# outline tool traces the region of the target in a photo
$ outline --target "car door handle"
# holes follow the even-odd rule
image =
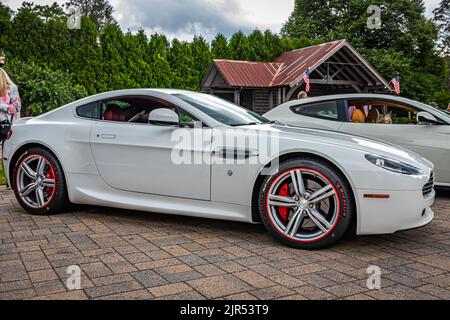
[[[101,138],[104,139],[109,139],[111,140],[116,139],[117,136],[114,134],[101,134]]]

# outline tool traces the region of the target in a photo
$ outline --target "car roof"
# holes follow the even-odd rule
[[[186,90],[176,89],[151,89],[149,90],[159,92],[171,95],[180,94],[197,93],[197,92],[190,91]]]
[[[296,100],[297,102],[302,104],[305,103],[318,102],[331,100],[350,99],[369,99],[367,98],[376,99],[384,99],[395,100],[401,102],[406,102],[410,103],[413,102],[417,102],[409,99],[392,95],[382,94],[360,93],[355,93],[351,94],[346,94],[328,95],[315,97],[311,97],[304,99],[300,100]]]
[[[437,109],[431,106],[424,103],[407,98],[397,96],[393,95],[382,94],[360,93],[356,93],[352,94],[345,94],[329,95],[314,97],[310,97],[305,99],[297,100],[293,100],[286,102],[278,107],[272,110],[277,110],[277,108],[280,108],[284,110],[294,105],[300,105],[313,103],[333,100],[354,99],[384,99],[406,104],[416,107],[422,110],[430,112],[436,115],[437,113],[439,118],[445,117],[447,120],[450,119],[450,115],[445,114],[443,110]]]

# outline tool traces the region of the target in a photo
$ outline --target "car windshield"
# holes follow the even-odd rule
[[[431,105],[429,105],[422,103],[418,102],[423,106],[425,106],[431,108],[438,113],[442,114],[448,117],[450,116],[450,111],[448,110],[442,110],[444,109],[437,108]]]
[[[232,103],[212,95],[197,93],[185,93],[181,94],[175,94],[174,96],[189,104],[214,119],[224,124],[232,126],[258,125],[260,124],[269,123],[270,121],[254,112],[238,106]]]

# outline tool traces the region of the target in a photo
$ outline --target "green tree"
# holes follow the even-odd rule
[[[283,42],[279,35],[277,34],[272,33],[269,29],[264,32],[264,42],[266,50],[265,55],[266,53],[266,60],[268,61],[272,61],[276,58],[280,56],[283,52],[288,51],[287,48],[283,48]]]
[[[98,30],[100,30],[107,25],[116,23],[113,14],[114,10],[111,4],[106,0],[69,0],[65,5],[66,8],[77,8],[80,10],[81,14],[90,18],[94,21],[96,25]]]
[[[249,44],[252,49],[251,54],[248,58],[249,60],[256,61],[268,61],[270,58],[268,54],[266,45],[263,33],[260,30],[256,29],[248,36],[248,40]]]
[[[251,60],[254,55],[254,51],[250,44],[250,43],[247,37],[242,31],[238,31],[232,36],[229,43],[229,47],[231,52],[231,58],[235,60]]]
[[[124,52],[123,48],[124,36],[118,25],[112,24],[108,24],[104,29],[100,37],[100,44],[102,51],[102,58],[105,69],[105,75],[106,87],[110,90],[126,89],[133,86],[134,84],[130,78],[126,66]]]
[[[196,79],[194,85],[190,87],[196,90],[200,90],[200,85],[212,61],[212,54],[208,42],[202,37],[196,36],[190,45],[191,49],[191,53],[193,58],[193,72]]]
[[[196,76],[194,68],[194,61],[191,49],[188,43],[184,42],[174,39],[171,46],[168,57],[168,61],[171,67],[173,75],[172,76],[172,87],[179,89],[193,90],[197,89],[197,86],[194,87]]]
[[[437,26],[439,30],[440,34],[441,45],[443,52],[450,56],[450,0],[441,0],[439,7],[434,10],[434,18],[433,20]]]
[[[146,52],[147,58],[152,70],[152,74],[150,83],[149,87],[170,88],[172,84],[172,72],[171,67],[168,61],[168,53],[170,48],[169,43],[167,39],[164,35],[158,34],[153,34],[150,40]]]
[[[4,50],[7,46],[8,40],[8,36],[10,35],[11,31],[11,18],[12,12],[9,7],[0,3],[0,50]]]
[[[79,29],[68,30],[70,42],[70,48],[68,52],[68,60],[67,64],[60,65],[59,68],[63,70],[68,70],[73,76],[74,81],[84,86],[89,94],[94,94],[100,92],[107,91],[108,87],[106,82],[108,74],[104,69],[104,61],[102,55],[102,49],[97,40],[97,31],[95,23],[89,17],[82,17],[81,22],[81,28]]]
[[[422,0],[401,0],[395,1],[381,0],[377,4],[381,10],[381,29],[375,29],[368,28],[367,23],[370,16],[367,12],[367,8],[374,3],[369,0],[320,0],[316,1],[296,0],[295,9],[283,28],[282,33],[286,36],[297,39],[307,38],[316,41],[330,41],[340,39],[348,39],[388,80],[399,74],[402,79],[403,94],[408,97],[426,102],[446,94],[444,85],[446,81],[448,72],[445,61],[436,50],[437,31],[432,22],[425,18],[425,8]]]
[[[220,33],[212,40],[211,45],[211,52],[212,54],[214,59],[231,59],[232,55],[231,50],[229,46],[228,39],[222,34]]]

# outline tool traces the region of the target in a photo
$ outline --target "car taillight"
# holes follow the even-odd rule
[[[7,134],[6,137],[6,138],[8,141],[11,137],[13,133],[14,132],[10,129]]]

